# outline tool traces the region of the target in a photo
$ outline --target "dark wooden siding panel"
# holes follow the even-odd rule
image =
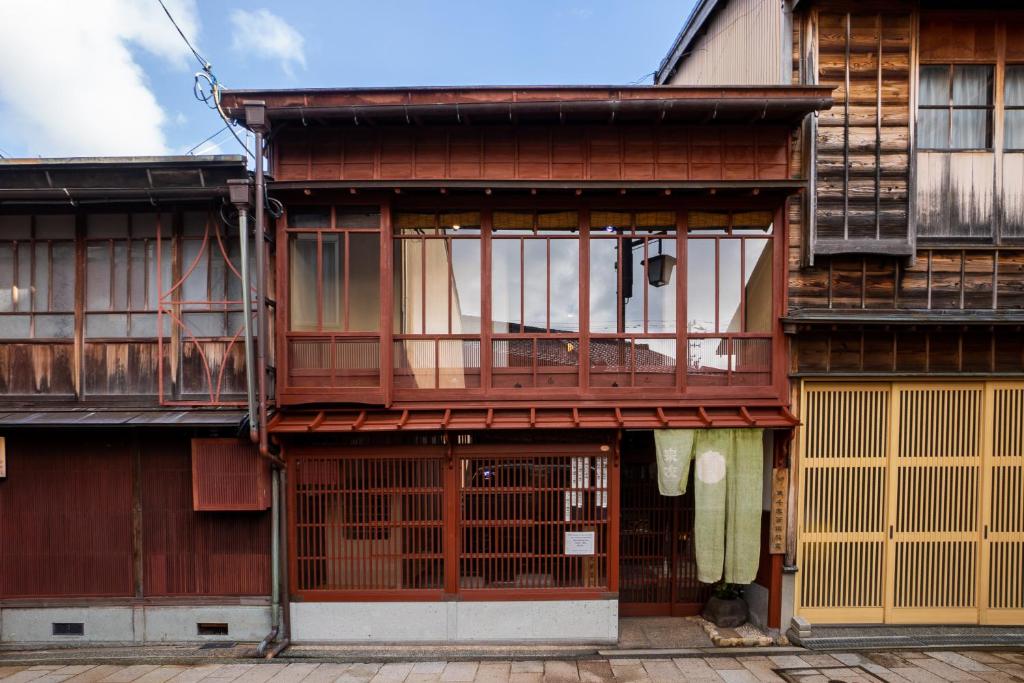
[[[32,396],[73,397],[75,393],[73,345],[68,343],[26,344],[26,343],[0,344],[0,395],[21,397]]]
[[[255,445],[247,439],[227,438],[193,438],[191,443],[193,495],[193,509],[200,511],[261,511],[270,507],[271,487],[269,462],[258,455]]]
[[[142,451],[142,491],[144,566],[144,591],[147,596],[191,595],[264,595],[269,593],[270,575],[269,545],[270,533],[270,517],[268,512],[195,512],[192,505],[192,474],[189,440],[184,435],[144,441]]]
[[[160,371],[158,360],[158,344],[154,342],[122,342],[91,342],[84,345],[83,361],[84,367],[84,394],[94,396],[119,395],[132,395],[155,396],[158,392],[158,378]]]
[[[673,125],[658,127],[624,125],[591,128],[538,126],[498,127],[483,129],[441,128],[377,131],[370,129],[285,130],[277,143],[277,179],[282,181],[315,180],[605,180],[784,180],[789,172],[787,155],[789,130],[777,127],[704,126],[696,136],[690,127]]]
[[[885,244],[909,244],[908,200],[910,133],[910,64],[912,23],[910,11],[896,9],[890,12],[821,10],[817,16],[818,49],[817,82],[835,86],[835,107],[819,116],[817,138],[817,196],[815,252],[830,253],[846,248],[885,253],[891,248],[878,240],[891,240]]]
[[[20,432],[7,436],[7,478],[0,481],[0,598],[110,596],[129,596],[133,593],[131,523],[132,482],[130,452],[127,437],[101,436],[87,439]]]

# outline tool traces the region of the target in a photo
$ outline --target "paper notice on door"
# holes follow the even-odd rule
[[[595,555],[595,532],[591,531],[583,532],[574,532],[570,531],[565,533],[565,555]]]

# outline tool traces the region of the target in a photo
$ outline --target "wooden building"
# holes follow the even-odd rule
[[[785,202],[807,187],[792,142],[807,114],[829,108],[831,87],[793,86],[746,88],[562,87],[225,91],[224,108],[267,139],[268,190],[285,208],[275,227],[276,413],[267,428],[286,466],[290,635],[294,641],[615,641],[618,615],[692,614],[708,595],[694,574],[692,499],[658,496],[652,430],[667,428],[753,428],[766,430],[764,465],[785,461],[793,423],[783,325],[789,217]],[[780,617],[782,556],[765,554],[753,596],[757,619],[777,628]]]
[[[237,434],[246,398],[245,361],[239,334],[244,309],[239,267],[239,231],[222,220],[229,179],[246,180],[245,159],[234,156],[137,158],[0,160],[0,641],[190,641],[207,639],[260,640],[271,630],[271,532],[269,468]]]
[[[792,142],[793,164],[809,176],[810,191],[788,203],[786,320],[793,405],[802,422],[793,460],[788,565],[794,584],[793,614],[812,624],[901,623],[1024,624],[1024,502],[1020,484],[1024,470],[1024,114],[1024,15],[1005,4],[895,1],[790,0],[746,17],[741,33],[727,20],[752,2],[704,0],[683,29],[656,76],[660,84],[822,85],[832,89],[835,107],[807,120]],[[744,50],[728,50],[756,38],[780,46],[786,70],[767,70]],[[713,72],[693,55],[728,53],[736,60],[729,72]]]

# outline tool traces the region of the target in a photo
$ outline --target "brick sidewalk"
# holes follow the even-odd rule
[[[802,683],[827,683],[831,681],[941,682],[946,681],[1024,681],[1024,652],[926,652],[902,651],[852,654],[818,654],[660,659],[593,659],[569,661],[366,663],[238,663],[188,665],[72,665],[4,666],[0,660],[0,679],[5,683],[31,682],[44,683],[63,681],[78,683],[184,683],[202,681],[209,683],[247,683],[400,682],[439,682],[642,681],[685,681],[739,683],[770,681],[790,681]]]

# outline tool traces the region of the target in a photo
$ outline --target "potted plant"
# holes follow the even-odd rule
[[[743,585],[720,582],[714,585],[712,595],[706,603],[702,612],[703,617],[721,628],[734,628],[746,622],[749,614],[748,606],[742,596]]]

